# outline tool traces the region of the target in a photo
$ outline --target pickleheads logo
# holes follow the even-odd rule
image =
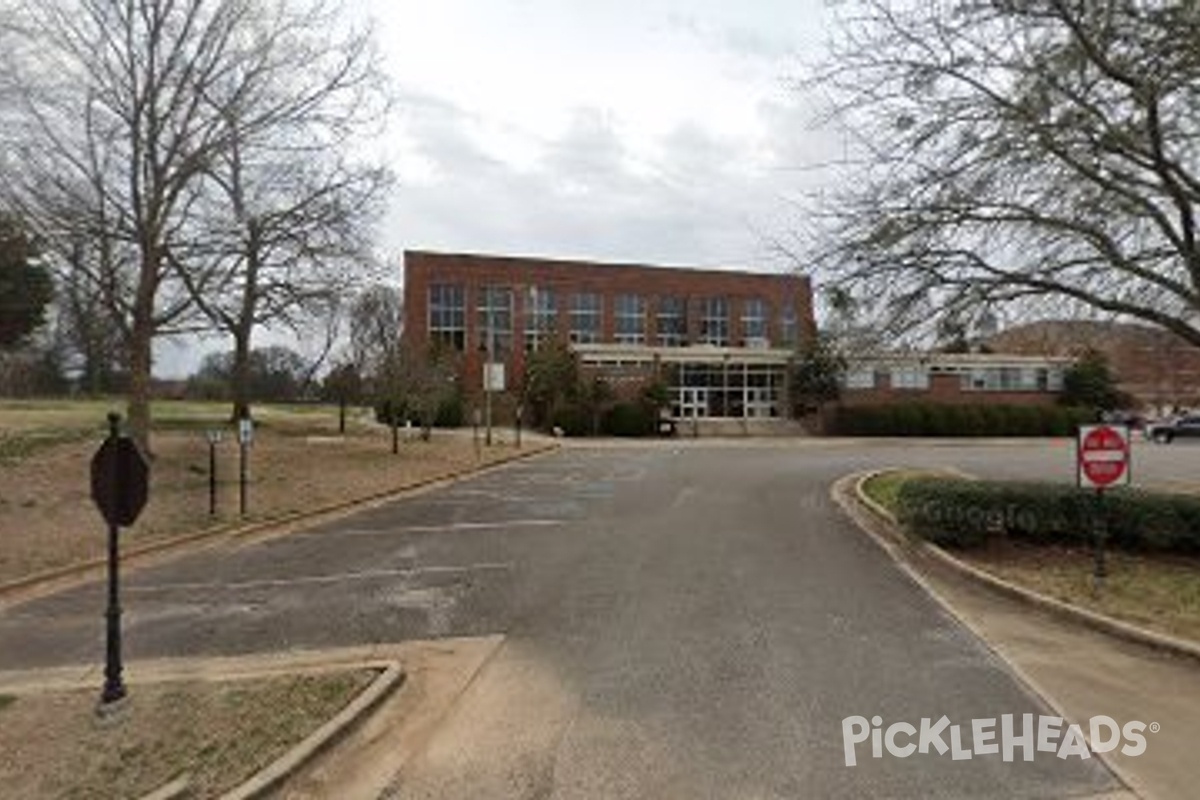
[[[885,728],[881,717],[850,716],[841,721],[846,766],[855,766],[858,758],[857,746],[870,740],[870,750],[872,758],[882,758],[885,751],[896,758],[906,758],[916,754],[945,756],[948,752],[952,760],[969,760],[973,757],[1000,754],[1004,762],[1012,762],[1019,750],[1024,761],[1033,761],[1037,753],[1050,753],[1060,759],[1072,758],[1087,759],[1092,755],[1117,750],[1127,756],[1138,756],[1145,752],[1147,745],[1145,732],[1158,733],[1159,724],[1130,721],[1121,726],[1109,716],[1094,716],[1087,722],[1088,737],[1080,724],[1065,725],[1062,717],[1026,714],[1018,719],[1012,714],[1000,715],[998,727],[996,718],[975,719],[964,725],[954,724],[944,714],[940,719],[922,718],[918,726],[903,721],[891,723]],[[970,733],[970,747],[964,747],[964,729]]]

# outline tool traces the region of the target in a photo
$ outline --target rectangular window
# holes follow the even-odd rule
[[[465,348],[465,292],[461,285],[434,284],[428,287],[428,329],[431,342],[436,342],[460,351]]]
[[[702,299],[700,337],[701,343],[719,346],[728,346],[729,342],[728,300],[723,297],[710,297]]]
[[[513,294],[511,288],[500,286],[481,286],[477,293],[477,322],[478,340],[477,345],[481,351],[489,351],[495,355],[502,356],[510,352],[512,346]]]
[[[897,367],[890,370],[890,384],[892,389],[902,389],[925,390],[930,389],[930,380],[928,371],[921,367]]]
[[[640,295],[622,294],[616,296],[614,311],[615,341],[624,344],[643,344],[645,340],[645,314],[646,310],[644,298]]]
[[[665,296],[659,298],[656,318],[657,334],[657,341],[660,346],[675,347],[683,345],[687,337],[686,317],[685,312],[686,305],[682,297],[674,296]]]
[[[1012,367],[977,367],[962,375],[962,391],[1060,391],[1062,383],[1061,370]]]
[[[781,344],[786,347],[794,347],[798,342],[797,337],[798,329],[796,311],[794,305],[788,304],[782,310],[780,318],[780,330]]]
[[[526,291],[524,303],[525,325],[525,347],[527,351],[536,351],[542,343],[553,338],[557,327],[557,298],[554,290],[547,287],[530,286]]]
[[[570,342],[575,343],[595,343],[600,341],[601,331],[601,298],[599,294],[588,292],[572,293],[570,312]]]
[[[995,370],[983,368],[974,368],[963,374],[961,380],[961,388],[965,391],[985,391],[998,389],[998,375]]]
[[[876,374],[873,368],[849,368],[844,375],[844,384],[846,389],[871,389],[875,388],[876,382]]]
[[[766,304],[762,298],[750,298],[743,301],[741,323],[744,346],[749,347],[768,347],[768,342],[766,326]]]

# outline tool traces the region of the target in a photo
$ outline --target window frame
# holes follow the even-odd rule
[[[600,342],[602,337],[603,315],[603,297],[600,293],[591,291],[577,291],[570,294],[569,321],[569,341],[573,344],[588,344]],[[590,320],[588,327],[581,327],[580,322],[585,319]],[[591,303],[581,303],[586,299],[594,300],[594,308]]]
[[[448,344],[454,349],[461,352],[465,349],[467,328],[466,323],[466,290],[462,284],[450,283],[432,283],[427,288],[427,333],[430,341]],[[447,302],[443,294],[447,291],[451,293],[451,301]]]
[[[623,293],[615,296],[614,301],[614,341],[622,344],[639,345],[645,343],[646,327],[646,314],[647,304],[643,295],[632,293]],[[628,307],[632,300],[632,308]]]

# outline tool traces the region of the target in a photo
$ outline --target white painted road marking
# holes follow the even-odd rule
[[[307,537],[330,537],[343,536],[392,535],[404,533],[417,533],[462,530],[477,530],[516,527],[536,527],[561,525],[570,521],[561,519],[538,519],[503,520],[491,522],[464,522],[429,525],[400,526],[387,528],[352,528],[327,531],[306,531],[293,534],[288,538]]]
[[[513,562],[487,562],[462,566],[435,566],[369,570],[323,575],[304,576],[282,579],[261,579],[237,582],[214,581],[210,582],[187,582],[125,586],[122,591],[148,593],[210,589],[228,589],[273,588],[306,584],[324,584],[351,581],[432,574],[449,574],[478,571],[507,571],[513,568]]]

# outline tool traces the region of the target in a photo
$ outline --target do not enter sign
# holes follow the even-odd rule
[[[1114,425],[1080,425],[1077,446],[1077,470],[1079,486],[1097,488],[1128,484],[1130,479],[1130,440],[1128,428]]]

